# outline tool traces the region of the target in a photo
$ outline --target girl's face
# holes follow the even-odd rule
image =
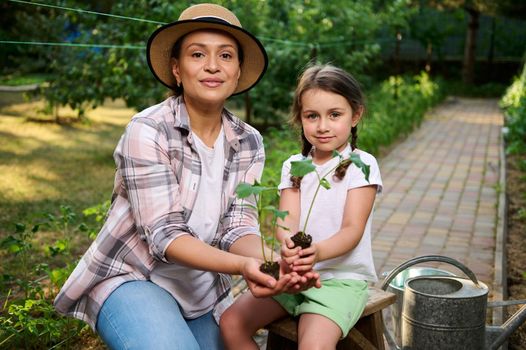
[[[363,107],[358,111],[353,111],[351,106],[345,97],[336,93],[330,92],[320,89],[309,89],[302,94],[301,99],[301,120],[304,134],[307,139],[315,148],[313,159],[319,162],[323,162],[332,158],[332,150],[343,151],[347,144],[351,133],[351,127],[356,126],[360,119],[363,112]]]
[[[222,106],[227,98],[235,91],[241,73],[237,43],[232,37],[219,31],[209,31],[204,30],[192,32],[183,39],[179,58],[172,60],[172,70],[178,82],[183,84],[185,101],[204,105],[217,105]]]

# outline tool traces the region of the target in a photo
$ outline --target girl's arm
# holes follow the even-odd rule
[[[299,252],[301,259],[295,260],[293,270],[298,272],[303,271],[310,270],[315,263],[340,256],[346,254],[357,246],[363,235],[366,224],[372,209],[377,191],[376,185],[372,185],[349,190],[347,195],[341,229],[328,239],[312,244],[312,246]]]

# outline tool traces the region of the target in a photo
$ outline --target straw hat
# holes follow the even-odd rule
[[[176,88],[176,82],[170,63],[172,47],[179,38],[193,31],[203,29],[210,29],[221,30],[230,34],[239,42],[243,52],[243,61],[241,67],[241,74],[234,94],[239,94],[250,89],[260,80],[267,68],[268,60],[266,52],[260,41],[254,36],[242,28],[238,18],[229,10],[219,5],[203,3],[189,7],[182,12],[178,21],[164,25],[156,30],[149,38],[147,46],[147,58],[150,69],[156,78],[169,88]]]

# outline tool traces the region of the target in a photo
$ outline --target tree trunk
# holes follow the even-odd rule
[[[402,35],[399,29],[396,33],[395,50],[394,54],[395,72],[395,78],[396,76],[395,82],[393,94],[394,94],[394,100],[398,99],[398,83],[401,72],[400,63],[400,50]]]
[[[318,51],[316,46],[313,46],[311,49],[310,56],[310,60],[313,64],[317,63],[318,59]]]
[[[488,67],[489,77],[487,77],[491,80],[493,80],[493,67],[494,59],[495,43],[495,39],[496,21],[495,17],[492,17],[491,29],[490,40],[490,45],[488,51]]]
[[[245,111],[245,121],[249,124],[253,123],[252,122],[252,112],[251,99],[248,91],[244,93]]]
[[[470,85],[474,83],[474,72],[476,44],[476,40],[479,24],[479,18],[480,14],[477,10],[470,8],[465,9],[469,16],[469,20],[468,29],[466,35],[466,40],[465,45],[463,65],[462,74],[462,79],[464,83]]]

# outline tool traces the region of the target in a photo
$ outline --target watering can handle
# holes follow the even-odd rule
[[[427,255],[425,256],[416,257],[405,262],[401,264],[392,270],[386,277],[381,285],[381,289],[385,291],[389,285],[390,282],[401,272],[413,265],[425,262],[432,262],[430,261],[439,262],[443,262],[448,263],[455,266],[465,273],[475,284],[475,285],[479,286],[478,280],[473,272],[467,267],[458,261],[452,258],[444,256],[438,255]],[[400,349],[397,345],[392,335],[388,329],[384,327],[384,334],[386,337],[388,344],[393,348],[398,350]]]
[[[405,262],[401,264],[394,269],[387,275],[382,284],[381,287],[382,290],[386,290],[390,282],[401,272],[413,265],[425,262],[428,262],[432,261],[437,262],[443,262],[448,263],[455,266],[465,273],[478,287],[479,285],[478,280],[473,272],[467,267],[458,261],[452,258],[444,256],[438,255],[428,255],[424,256],[416,257]]]

